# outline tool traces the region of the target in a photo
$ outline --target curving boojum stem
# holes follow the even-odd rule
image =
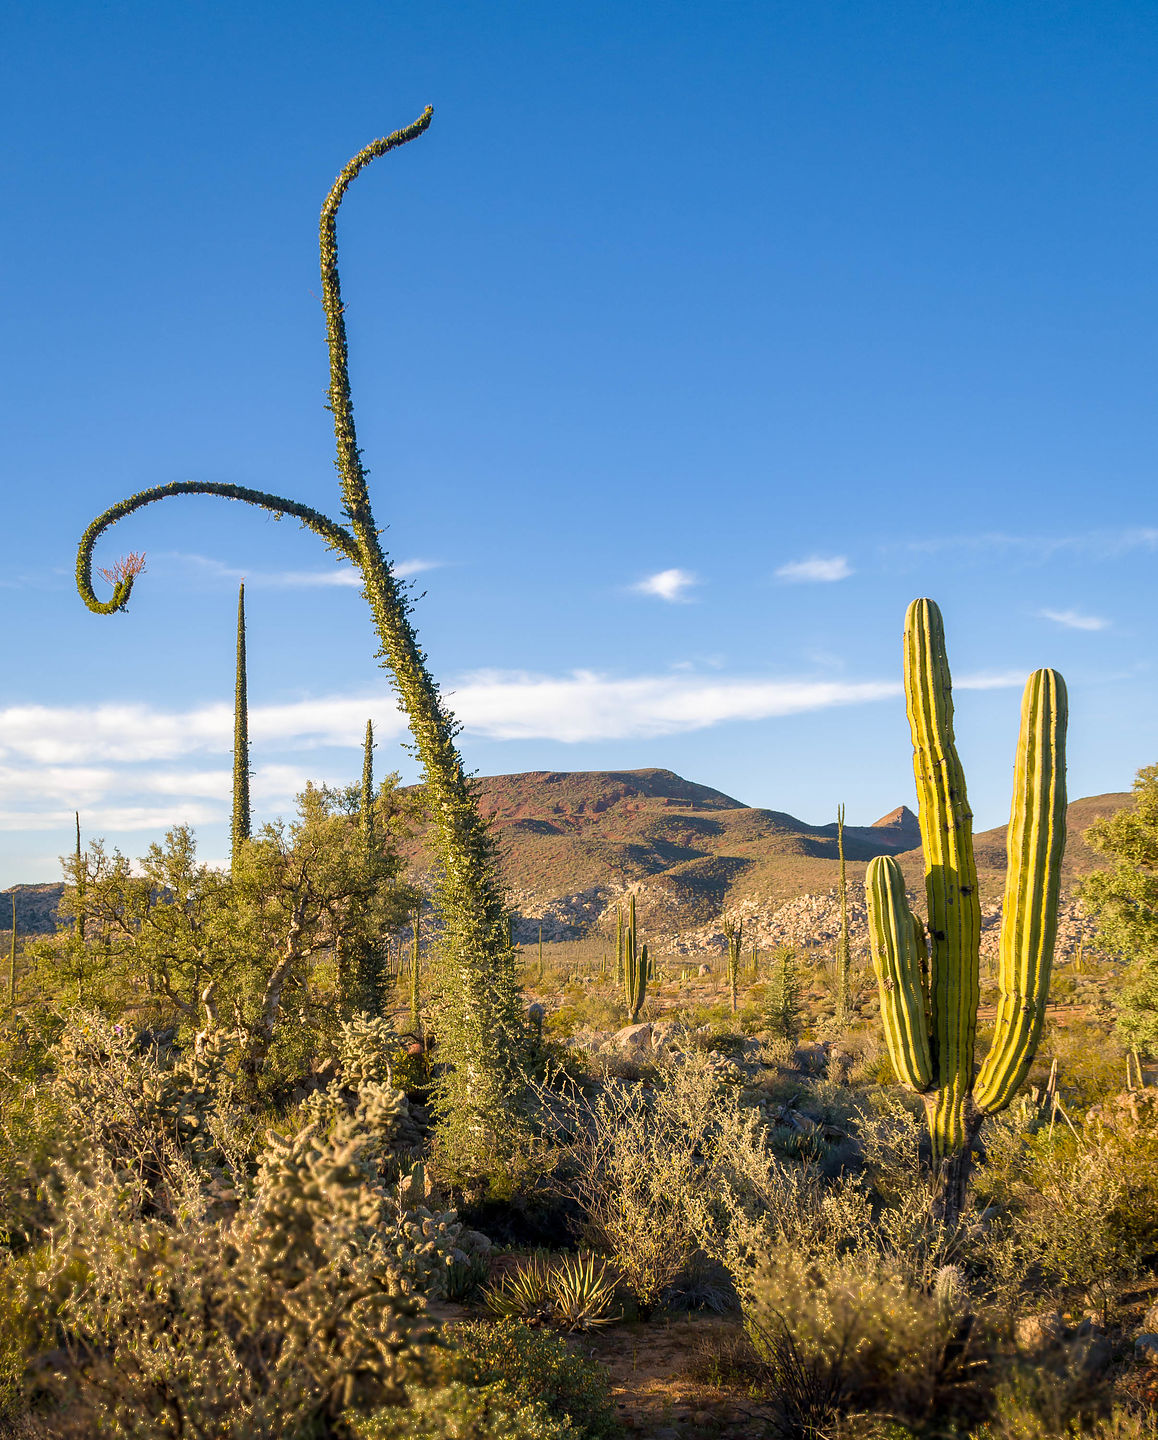
[[[963,1205],[971,1144],[985,1115],[1004,1109],[1027,1074],[1039,1042],[1049,988],[1066,824],[1065,764],[1066,694],[1062,676],[1050,669],[1031,674],[1024,690],[1007,849],[1008,861],[1000,943],[999,1000],[994,1038],[979,1075],[974,1078],[974,1047],[979,997],[980,909],[970,813],[963,770],[955,746],[951,684],[940,611],[933,602],[923,598],[910,605],[905,628],[905,692],[912,735],[928,908],[928,950],[922,925],[909,909],[901,869],[890,856],[871,860],[866,873],[866,894],[873,962],[878,978],[885,1035],[898,1078],[924,1096],[934,1156],[943,1177],[940,1207],[946,1219],[955,1219]]]
[[[176,495],[214,495],[251,504],[278,515],[292,515],[359,571],[381,647],[379,656],[389,671],[407,717],[420,761],[440,873],[435,899],[441,924],[440,963],[443,975],[439,1038],[443,1061],[440,1100],[444,1115],[462,1122],[443,1138],[467,1168],[480,1145],[493,1151],[493,1136],[517,1118],[527,1037],[492,835],[478,808],[475,786],[464,769],[456,744],[458,727],[443,701],[409,618],[410,603],[381,546],[358,447],[349,379],[347,342],[338,268],[336,216],[348,186],[372,160],[413,140],[426,130],[433,114],[429,107],[413,124],[365,147],[341,170],[322,207],[320,226],[320,263],[330,371],[328,405],[332,413],[343,525],[308,506],[261,491],[219,483],[178,482],[149,489],[107,510],[91,524],[81,541],[77,564],[77,588],[89,608],[102,614],[124,609],[133,590],[133,573],[118,577],[110,600],[101,601],[91,587],[94,543],[110,525],[145,506]]]

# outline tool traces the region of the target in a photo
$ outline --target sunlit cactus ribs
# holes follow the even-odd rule
[[[940,612],[932,601],[920,598],[908,608],[905,630],[905,692],[912,735],[928,908],[928,932],[908,906],[901,868],[891,856],[872,860],[865,875],[872,959],[878,980],[885,1037],[898,1079],[924,1096],[935,1161],[942,1169],[944,1214],[955,1217],[963,1201],[970,1145],[984,1116],[1005,1108],[1028,1072],[1040,1038],[1049,987],[1066,825],[1065,765],[1066,691],[1061,675],[1047,668],[1033,672],[1025,685],[1016,760],[998,974],[999,996],[994,1040],[978,1076],[974,1077],[974,1049],[979,997],[980,910],[969,807],[964,776],[954,742],[951,682]]]
[[[323,204],[320,226],[322,301],[326,319],[330,375],[327,402],[333,416],[342,524],[299,502],[245,487],[220,482],[175,482],[148,489],[113,506],[93,521],[81,540],[77,562],[77,587],[89,609],[106,615],[125,608],[144,559],[137,554],[103,572],[113,585],[111,598],[101,601],[93,590],[93,547],[106,529],[137,510],[175,495],[211,495],[244,502],[275,514],[295,517],[359,572],[386,665],[409,722],[421,766],[440,874],[436,900],[440,920],[439,963],[443,971],[440,1052],[446,1064],[440,1076],[442,1112],[455,1117],[455,1142],[444,1133],[444,1144],[461,1147],[464,1165],[481,1148],[492,1154],[496,1132],[518,1122],[527,1036],[492,834],[478,807],[475,787],[464,767],[455,743],[458,727],[444,703],[410,620],[410,600],[383,550],[357,442],[349,380],[347,339],[339,279],[336,228],[337,211],[350,184],[371,161],[419,137],[431,123],[429,107],[414,123],[365,147],[343,168]]]

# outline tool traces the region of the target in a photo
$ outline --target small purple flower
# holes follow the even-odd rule
[[[119,1036],[123,1034],[123,1027],[120,1023],[113,1026],[113,1033]]]

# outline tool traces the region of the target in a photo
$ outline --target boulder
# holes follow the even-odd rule
[[[1020,1348],[1031,1350],[1041,1349],[1048,1345],[1060,1343],[1066,1336],[1066,1328],[1064,1320],[1060,1311],[1051,1311],[1036,1315],[1023,1316],[1017,1322],[1015,1330],[1016,1339]]]
[[[625,1050],[641,1050],[650,1049],[652,1045],[652,1026],[648,1023],[639,1023],[621,1028],[612,1038],[612,1042],[617,1048]]]
[[[1158,1366],[1158,1333],[1152,1332],[1144,1332],[1137,1337],[1134,1343],[1135,1358],[1145,1364],[1152,1366]]]

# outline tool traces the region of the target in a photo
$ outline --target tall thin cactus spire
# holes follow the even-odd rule
[[[371,855],[374,842],[374,794],[373,753],[374,745],[372,720],[367,720],[364,744],[364,749],[359,816],[362,835],[367,857]]]
[[[239,587],[238,603],[233,770],[233,800],[231,834],[231,865],[236,868],[242,848],[251,835],[251,824],[246,643],[244,585],[243,581]]]
[[[75,812],[76,831],[75,846],[75,865],[74,880],[76,888],[74,930],[76,939],[83,944],[85,933],[85,921],[84,908],[86,869],[82,848],[79,812]]]

